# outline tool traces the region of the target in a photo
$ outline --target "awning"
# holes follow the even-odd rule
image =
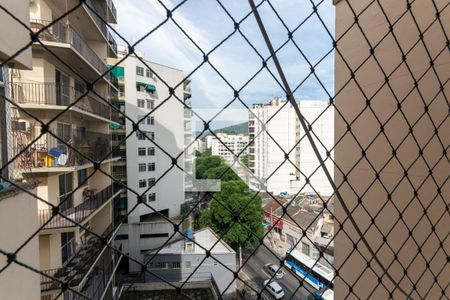
[[[117,77],[119,78],[120,77],[124,77],[124,67],[117,66],[113,68],[112,67],[111,74],[112,74]],[[113,66],[111,65],[107,66],[110,68]]]
[[[120,127],[120,125],[119,124],[111,123],[110,124],[110,129],[114,129],[113,130],[121,128]]]
[[[146,91],[149,92],[154,92],[156,91],[156,87],[153,84],[140,82],[136,82],[137,85],[144,86]]]

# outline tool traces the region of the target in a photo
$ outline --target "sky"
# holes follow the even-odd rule
[[[153,30],[151,34],[136,46],[136,50],[144,54],[145,59],[183,70],[191,80],[193,107],[204,113],[204,118],[209,118],[235,98],[233,88],[240,91],[239,96],[246,105],[250,106],[254,103],[266,102],[275,97],[284,97],[283,90],[271,74],[265,69],[248,82],[262,66],[262,60],[248,42],[249,41],[263,58],[270,56],[253,15],[246,17],[251,10],[247,0],[221,0],[223,9],[216,0],[187,0],[172,13],[173,20],[166,21],[166,8],[173,10],[182,0],[135,0],[121,1],[114,1],[118,12],[118,24],[114,27],[128,42],[134,43]],[[330,33],[334,35],[334,8],[331,0],[274,0],[270,2],[283,21],[284,25],[266,1],[258,9],[275,50],[288,40],[288,29],[292,31],[303,23],[293,34],[293,39],[306,57],[313,65],[323,58],[314,71],[324,85],[325,90],[312,75],[305,80],[310,72],[310,66],[291,40],[276,53],[292,90],[304,81],[295,93],[295,99],[329,99],[328,93],[333,95],[334,57],[332,52],[328,54],[332,48],[332,39],[316,15],[309,16],[313,11],[311,1],[315,2],[318,7],[318,11]],[[220,114],[226,119],[247,119],[245,107],[236,101]],[[192,73],[203,61],[203,52],[207,53],[216,48],[209,56],[210,62],[223,78],[207,63]],[[235,32],[233,19],[240,24],[240,28],[248,43],[239,32]],[[273,63],[269,60],[268,67],[279,81]],[[192,41],[177,26],[175,22],[182,28]],[[117,37],[118,44],[126,44]],[[240,123],[236,120],[229,123]]]

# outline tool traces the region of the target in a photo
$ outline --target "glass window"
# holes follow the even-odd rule
[[[144,76],[144,68],[137,66],[136,67],[136,75],[143,76]]]
[[[137,106],[140,108],[144,108],[145,106],[145,100],[141,99],[138,99],[137,102]]]
[[[148,156],[154,156],[155,154],[155,147],[148,147]]]
[[[149,178],[148,181],[148,185],[149,187],[153,187],[155,184],[155,178]]]
[[[146,170],[146,164],[144,163],[139,163],[138,166],[138,171],[141,172],[145,172]]]
[[[145,136],[142,132],[138,131],[137,130],[136,135],[138,140],[145,140]]]
[[[147,109],[153,109],[155,105],[155,101],[153,100],[147,100]]]
[[[180,268],[180,262],[172,262],[172,268]]]
[[[79,186],[83,186],[88,184],[87,180],[87,169],[82,169],[77,171],[78,185]]]
[[[155,163],[148,163],[148,171],[155,171]]]
[[[147,194],[143,194],[142,196],[143,202],[147,202]]]
[[[145,156],[146,152],[144,151],[147,150],[143,147],[139,147],[141,148],[138,148],[138,156]]]
[[[151,193],[149,194],[148,195],[148,202],[152,202],[156,201],[156,195],[155,193]]]
[[[148,137],[152,140],[156,139],[155,138],[155,133],[153,132],[146,132]]]
[[[150,70],[148,69],[146,69],[146,77],[150,78],[151,76],[152,78],[152,74]]]
[[[154,117],[153,116],[149,116],[148,118],[147,116],[147,125],[154,125]]]
[[[145,188],[147,185],[147,181],[145,179],[141,179],[140,181],[139,179],[139,188]]]

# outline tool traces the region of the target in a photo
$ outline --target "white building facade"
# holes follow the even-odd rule
[[[211,147],[211,154],[213,155],[222,157],[227,163],[231,165],[237,157],[241,158],[243,155],[247,154],[248,136],[243,134],[235,135],[223,133],[216,133],[217,137],[213,136],[208,136]]]
[[[171,224],[160,215],[173,219],[180,216],[181,205],[185,200],[185,179],[183,171],[173,165],[172,157],[178,157],[184,151],[186,126],[184,100],[188,98],[185,91],[186,87],[183,71],[148,61],[134,55],[130,55],[120,64],[124,69],[124,112],[127,117],[125,121],[126,154],[127,215],[127,223],[122,226],[120,234],[123,238],[119,242],[131,257],[139,260],[143,259],[143,252],[161,245],[173,231]],[[130,261],[129,272],[140,272],[140,266]],[[178,158],[177,163],[180,167],[184,166],[184,154]],[[142,196],[142,200],[146,205],[140,204],[134,209],[138,201],[138,195]],[[141,132],[135,131],[137,123]],[[174,88],[172,96],[170,88]]]
[[[299,192],[310,193],[316,191],[322,195],[331,195],[332,191],[324,172],[319,168],[320,164],[312,148],[301,127],[294,109],[287,101],[277,98],[267,103],[254,105],[249,114],[249,160],[250,168],[254,175],[250,180],[250,187],[254,189],[263,189],[275,194],[286,193],[293,195]],[[302,114],[311,126],[315,136],[315,141],[323,159],[327,159],[327,150],[332,148],[334,142],[333,138],[334,122],[334,112],[332,108],[327,108],[328,102],[320,100],[300,100],[299,104]],[[330,151],[330,157],[326,161],[326,165],[331,174],[333,174],[332,153]],[[309,183],[306,182],[309,177]]]

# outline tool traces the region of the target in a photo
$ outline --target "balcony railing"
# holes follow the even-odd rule
[[[115,20],[117,20],[117,11],[115,6],[112,0],[107,0],[107,5],[109,9],[114,17]]]
[[[77,226],[70,219],[78,223],[82,222],[101,206],[105,203],[112,197],[114,192],[113,186],[112,184],[107,187],[101,191],[89,197],[82,203],[75,207],[64,209],[59,213],[62,215],[57,215],[53,217],[52,209],[45,209],[39,210],[38,215],[39,223],[42,227],[46,222],[50,220],[50,222],[42,229],[51,229],[68,227]],[[66,218],[62,217],[65,216]]]
[[[66,142],[62,142],[49,134],[44,135],[22,153],[23,149],[19,143],[14,149],[14,153],[21,153],[19,157],[16,161],[15,167],[24,170],[35,168],[52,168],[73,167],[108,158],[107,154],[111,152],[111,135],[85,131],[82,127],[69,132],[67,136],[59,138]],[[73,149],[76,145],[77,152]]]
[[[36,19],[31,19],[30,23],[31,29],[35,32],[39,31],[46,26],[50,25],[49,27],[39,34],[39,39],[42,41],[65,43],[69,44],[83,57],[88,61],[97,72],[102,74],[106,72],[108,69],[105,63],[102,59],[100,59],[96,53],[90,48],[86,42],[71,26],[60,21],[54,22],[44,20]]]
[[[72,86],[65,86],[52,83],[16,83],[12,85],[12,100],[17,103],[22,104],[38,104],[62,106],[67,106],[75,102],[84,92],[78,91]],[[90,95],[87,95],[79,100],[74,106],[75,107],[102,117],[106,119],[110,119],[110,107],[96,99]]]
[[[113,252],[108,247],[101,251],[102,246],[98,238],[94,236],[90,236],[81,244],[73,258],[60,268],[40,271],[46,275],[50,276],[68,284],[72,288],[81,288],[81,293],[87,296],[88,299],[100,299],[104,291],[110,282],[111,276],[113,276],[115,269],[119,262],[122,256],[119,252]],[[57,280],[41,275],[41,291],[47,291],[60,289],[61,285]],[[95,262],[95,266],[89,274],[88,273]],[[76,295],[71,295],[76,297],[71,299],[78,299]],[[108,237],[104,233],[103,237]],[[80,283],[84,286],[79,287]],[[99,254],[102,256],[98,258]]]

